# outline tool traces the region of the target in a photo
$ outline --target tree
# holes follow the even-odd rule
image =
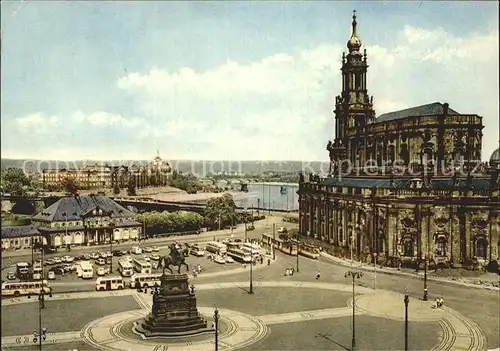
[[[72,177],[67,176],[61,179],[61,185],[63,189],[67,193],[71,195],[76,195],[78,192],[78,187],[74,178]]]
[[[198,230],[203,223],[203,216],[197,213],[185,211],[169,212],[165,211],[161,213],[154,211],[138,214],[136,218],[138,222],[145,223],[148,233],[157,234]]]
[[[221,225],[224,225],[234,223],[236,219],[236,206],[233,199],[232,194],[226,193],[219,197],[209,199],[207,202],[207,205],[205,209],[205,217],[206,223],[214,224],[214,225],[219,223],[220,220]]]
[[[127,192],[128,196],[135,196],[136,194],[136,180],[134,176],[132,176],[131,178],[130,176],[128,183]]]
[[[9,193],[16,196],[21,196],[25,195],[26,190],[30,185],[30,181],[21,168],[9,168],[0,174],[0,179],[1,187],[4,192]]]
[[[118,195],[119,195],[121,190],[118,184],[116,182],[113,187],[113,194]]]

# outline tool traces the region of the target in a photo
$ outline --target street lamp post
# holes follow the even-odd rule
[[[405,337],[404,335],[405,341],[405,346],[404,350],[407,351],[408,351],[408,311],[409,297],[406,291],[405,292],[404,300],[405,308]]]
[[[354,243],[353,229],[351,224],[348,225],[348,226],[350,238],[350,254],[351,266],[353,266],[353,241]]]
[[[300,237],[300,231],[298,231],[297,234],[297,239],[296,256],[296,272],[299,272],[299,255]]]
[[[423,300],[426,301],[428,300],[428,296],[427,281],[428,260],[427,254],[426,256],[425,256],[424,267],[424,285]]]
[[[351,277],[352,279],[352,295],[353,299],[352,305],[353,309],[352,322],[352,343],[351,350],[355,349],[356,342],[355,333],[355,283],[355,279],[359,279],[363,276],[362,272],[353,271],[349,271],[345,273],[345,277]]]
[[[37,296],[38,296],[38,331],[34,331],[33,333],[34,339],[33,337],[33,341],[36,345],[37,341],[39,345],[39,350],[42,350],[42,343],[45,339],[46,341],[47,328],[43,327],[42,326],[42,311],[45,307],[45,297],[46,293],[42,288]],[[52,298],[52,294],[50,290],[48,294],[50,298],[51,296]],[[31,298],[31,295],[28,295],[28,298]]]
[[[215,329],[215,351],[218,351],[218,330],[219,316],[219,312],[217,308],[215,308],[214,315],[213,314]]]
[[[250,263],[250,273],[249,280],[250,278],[249,285],[249,294],[253,294],[253,266],[254,262],[253,253],[252,255],[252,259]]]
[[[114,228],[115,226],[113,222],[112,221],[109,225],[111,233],[110,234],[110,255],[111,253],[110,262],[110,274],[114,273],[113,272],[113,264],[112,266],[113,258],[113,246],[114,232]]]
[[[374,290],[376,290],[376,273],[377,257],[377,253],[374,253]]]
[[[275,223],[273,223],[273,237],[272,248],[273,260],[277,259],[276,258],[275,251]]]
[[[246,243],[247,241],[247,222],[245,217],[244,227],[245,241]]]

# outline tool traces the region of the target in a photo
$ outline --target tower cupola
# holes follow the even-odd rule
[[[353,11],[352,29],[352,33],[350,38],[347,43],[347,48],[349,49],[349,53],[352,54],[360,54],[360,49],[362,45],[361,41],[357,35],[357,27],[356,14],[356,10]]]

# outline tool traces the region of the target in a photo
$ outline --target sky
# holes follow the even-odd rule
[[[439,101],[460,113],[477,114],[484,118],[483,159],[487,160],[499,143],[499,71],[498,2],[385,2],[236,2],[61,2],[2,1],[1,16],[1,157],[55,160],[137,160],[152,159],[158,150],[163,159],[228,160],[280,160],[327,161],[326,143],[334,134],[334,100],[341,90],[341,57],[350,36],[352,10],[357,10],[358,34],[367,52],[369,65],[367,85],[377,114]]]

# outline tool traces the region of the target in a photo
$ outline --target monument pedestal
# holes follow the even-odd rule
[[[187,274],[178,274],[174,275],[163,275],[161,278],[161,286],[155,292],[153,296],[153,303],[152,312],[143,320],[135,324],[135,331],[141,334],[144,338],[159,337],[176,337],[189,336],[209,332],[213,332],[213,329],[208,327],[205,318],[198,312],[194,287],[190,288],[188,280]]]

